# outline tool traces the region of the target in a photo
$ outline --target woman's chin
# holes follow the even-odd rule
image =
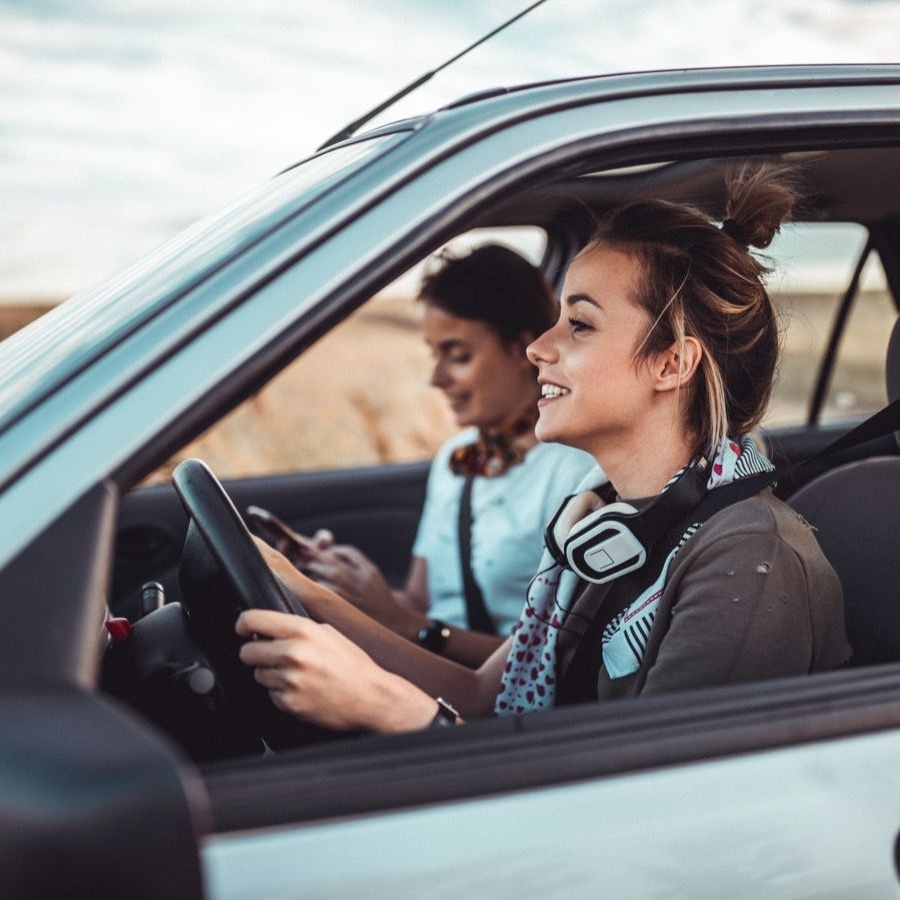
[[[559,430],[553,428],[540,417],[535,426],[535,435],[538,441],[545,443],[566,443],[559,434]]]

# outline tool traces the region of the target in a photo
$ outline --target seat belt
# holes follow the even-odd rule
[[[471,542],[472,520],[471,499],[475,475],[467,475],[461,493],[458,526],[458,541],[464,594],[466,605],[468,629],[492,635],[496,634],[495,625],[486,607],[482,592],[475,578],[471,563]]]

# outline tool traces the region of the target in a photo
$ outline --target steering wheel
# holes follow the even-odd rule
[[[306,616],[303,606],[280,581],[262,557],[237,509],[209,467],[199,459],[188,459],[177,465],[172,476],[174,487],[190,519],[179,575],[179,581],[193,637],[209,657],[226,697],[237,727],[254,729],[270,747],[278,748],[330,739],[342,734],[300,720],[277,709],[272,703],[265,689],[255,681],[252,669],[241,662],[238,655],[243,641],[234,630],[235,619],[243,609],[260,608]]]
[[[232,584],[242,609],[260,608],[306,616],[306,612],[296,598],[278,580],[259,552],[243,520],[219,481],[206,464],[198,459],[188,459],[178,465],[172,475],[173,484],[187,513],[220,567]]]

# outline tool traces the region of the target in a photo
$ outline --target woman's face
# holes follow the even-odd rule
[[[430,383],[444,392],[458,425],[494,428],[509,424],[521,415],[528,404],[536,398],[535,372],[524,353],[525,340],[507,344],[485,322],[458,317],[426,302],[423,323],[423,333],[436,361]]]
[[[650,366],[634,359],[635,352],[647,334],[651,323],[646,312],[632,301],[640,272],[638,264],[630,255],[600,244],[583,251],[571,264],[564,283],[559,321],[527,348],[528,357],[538,368],[542,391],[536,435],[543,442],[557,442],[580,448],[594,455],[612,442],[626,448],[655,397]]]

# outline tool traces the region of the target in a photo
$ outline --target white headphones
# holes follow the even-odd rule
[[[683,520],[696,507],[706,494],[706,464],[702,462],[686,468],[663,492],[641,511],[626,502],[616,501],[592,511],[567,528],[565,524],[572,512],[573,504],[584,502],[581,495],[572,495],[565,500],[545,531],[545,544],[557,563],[570,569],[582,579],[597,584],[603,584],[635,571],[643,566],[651,554],[655,543]],[[608,484],[595,491],[603,499],[603,488],[612,488]]]

